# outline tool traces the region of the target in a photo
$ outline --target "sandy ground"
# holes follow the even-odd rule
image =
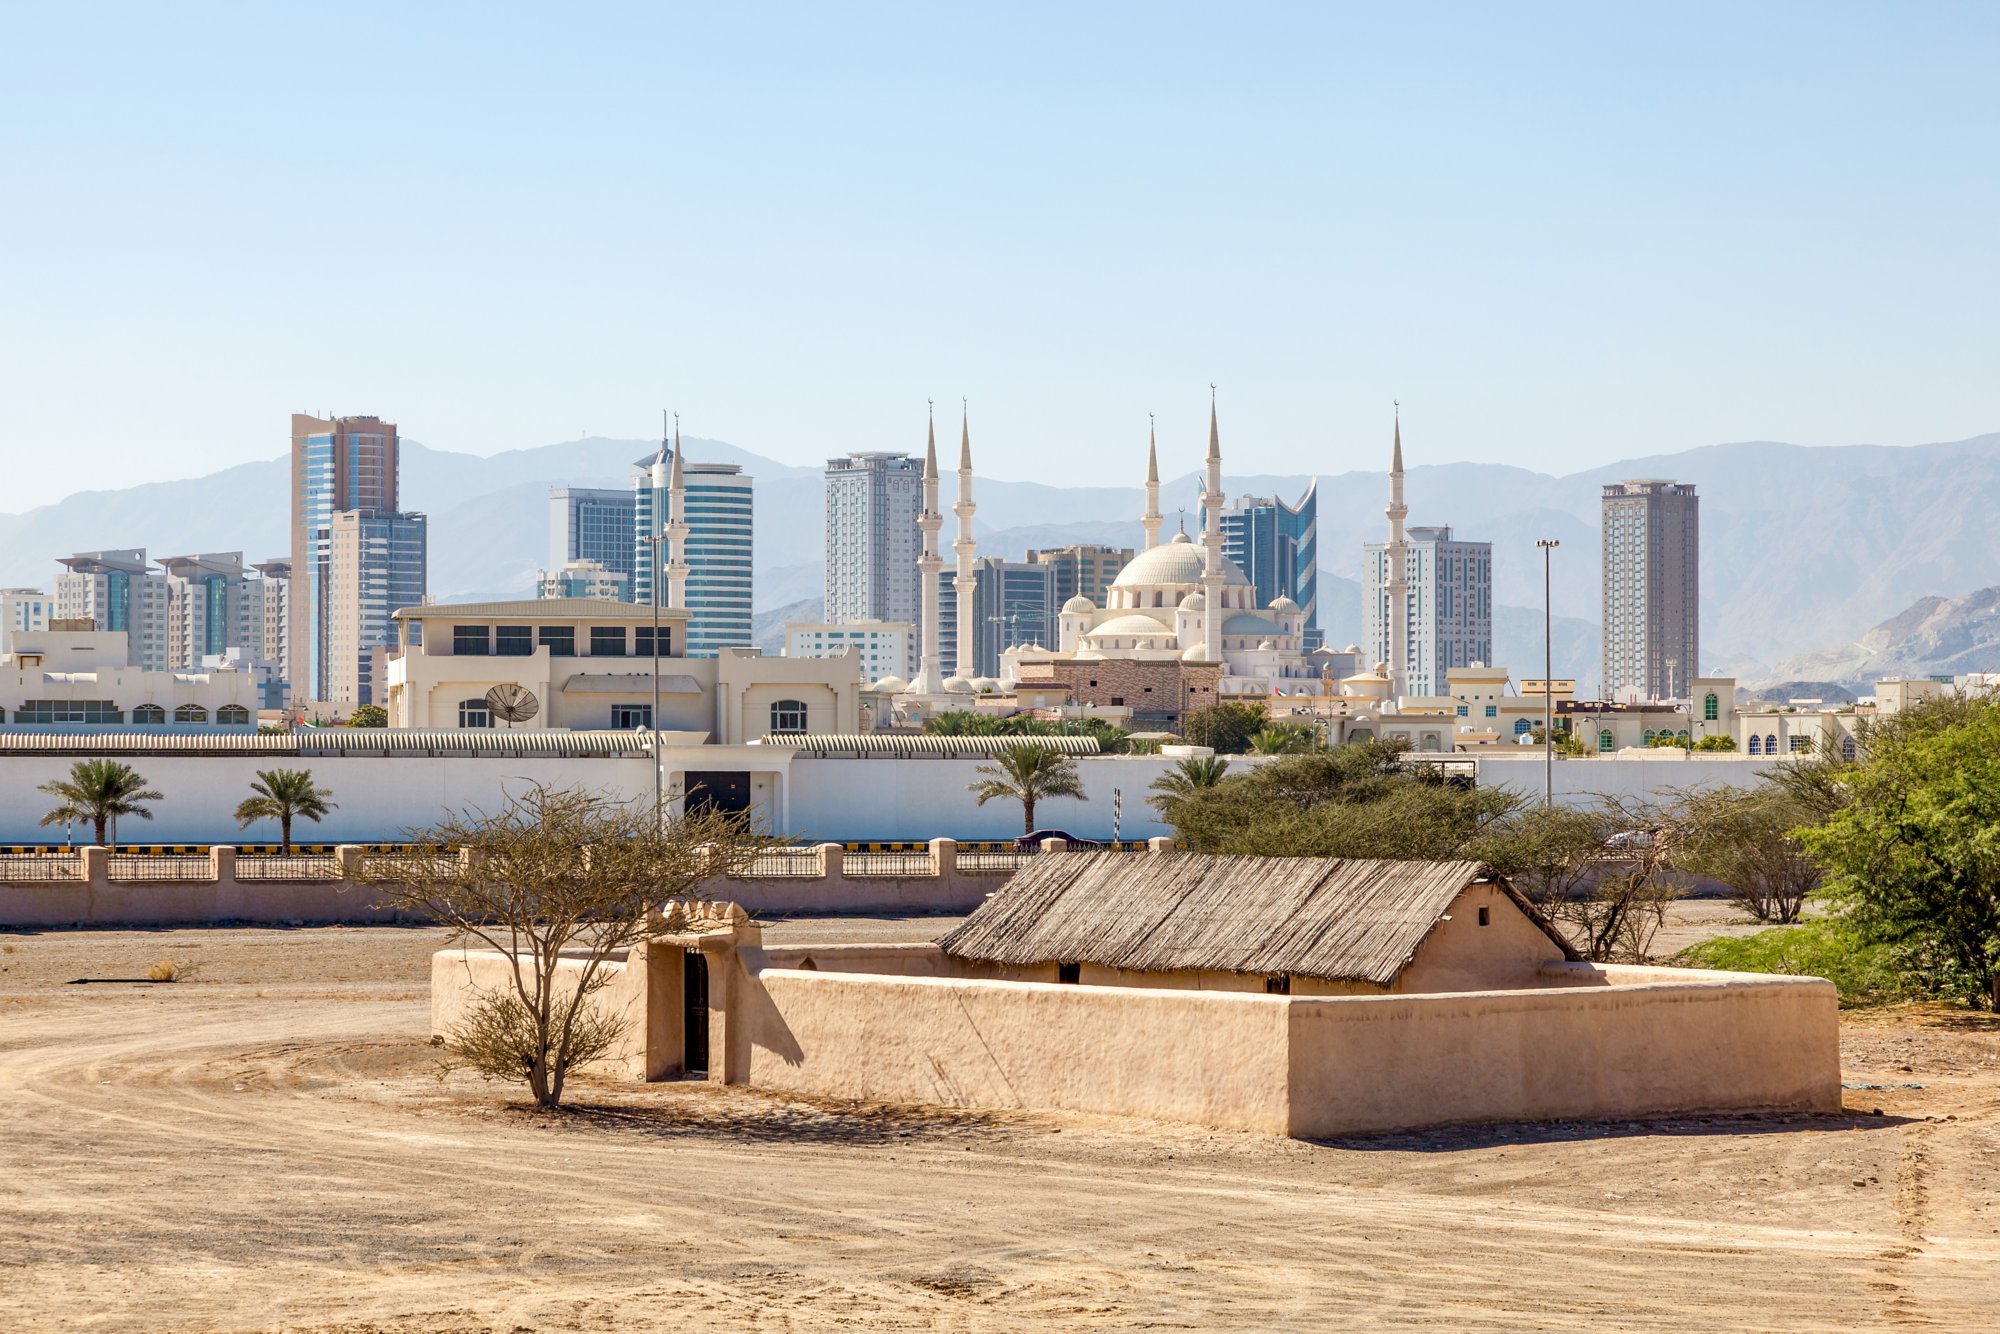
[[[1306,1144],[1142,1122],[821,1104],[695,1084],[581,1083],[574,1114],[537,1116],[469,1075],[438,1080],[426,1041],[428,929],[0,934],[0,1317],[9,1329],[331,1330],[820,1329],[1994,1329],[2000,1305],[2000,1026],[1986,1017],[1916,1009],[1851,1019],[1843,1042],[1849,1080],[1849,1115],[1515,1126]],[[779,939],[928,938],[942,921],[787,923]],[[163,958],[199,961],[197,979],[163,986],[67,984],[76,977],[133,977]]]

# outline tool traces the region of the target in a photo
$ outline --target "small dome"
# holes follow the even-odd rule
[[[1182,659],[1188,661],[1205,661],[1202,644],[1197,643],[1192,645],[1182,653]]]
[[[1358,655],[1361,651],[1357,643],[1351,643],[1344,648],[1343,652]]]
[[[1242,613],[1226,619],[1221,627],[1223,634],[1241,636],[1271,636],[1284,633],[1282,628],[1266,618],[1248,613]]]
[[[1259,643],[1258,648],[1261,651],[1275,651],[1277,647],[1276,642],[1270,639],[1265,639]]]
[[[976,677],[971,680],[971,685],[976,692],[995,691],[999,689],[999,683],[995,678],[987,677]]]
[[[1189,612],[1200,612],[1206,609],[1205,595],[1198,593],[1190,593],[1183,598],[1178,605],[1179,610]]]
[[[953,676],[943,681],[943,689],[949,693],[974,693],[974,687],[971,681],[963,677]]]
[[[1268,609],[1275,612],[1290,613],[1299,611],[1299,606],[1291,597],[1281,596],[1270,603]]]
[[[906,689],[908,683],[901,678],[893,676],[885,676],[874,683],[871,688],[874,692],[889,693],[900,693]]]
[[[1078,594],[1066,601],[1061,610],[1063,615],[1086,614],[1096,611],[1096,605],[1087,597]]]
[[[1170,627],[1148,615],[1131,613],[1113,619],[1097,626],[1088,632],[1086,638],[1094,640],[1116,637],[1171,637],[1174,632]]]

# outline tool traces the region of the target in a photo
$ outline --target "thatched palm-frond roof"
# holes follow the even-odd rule
[[[1570,959],[1576,957],[1561,935],[1501,877],[1472,861],[1425,862],[1347,859],[1080,852],[1039,855],[938,944],[953,956],[1014,965],[1081,962],[1141,971],[1207,970],[1270,975],[1287,974],[1390,986],[1461,891],[1482,880],[1505,892]]]

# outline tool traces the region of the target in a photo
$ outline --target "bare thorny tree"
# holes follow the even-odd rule
[[[1561,929],[1581,956],[1595,962],[1644,962],[1671,903],[1685,892],[1685,882],[1672,871],[1672,854],[1679,841],[1675,806],[1602,796],[1588,808],[1540,807],[1520,811],[1505,827],[1480,844],[1480,855],[1505,873]]]
[[[625,804],[589,791],[535,785],[509,798],[499,811],[451,813],[431,827],[407,831],[409,842],[458,854],[367,859],[361,877],[381,890],[380,902],[447,925],[454,941],[477,941],[511,960],[510,985],[481,992],[444,1043],[453,1060],[490,1078],[526,1082],[540,1108],[559,1107],[569,1073],[615,1049],[628,1025],[591,1001],[615,976],[610,965],[650,933],[649,913],[670,900],[693,897],[704,881],[746,867],[772,841],[744,817],[705,812],[656,823],[650,803]]]

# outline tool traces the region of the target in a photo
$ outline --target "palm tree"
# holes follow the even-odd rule
[[[1305,753],[1318,748],[1316,730],[1312,726],[1285,722],[1270,722],[1250,737],[1250,752],[1261,755],[1279,755]]]
[[[1198,756],[1183,758],[1170,770],[1154,781],[1149,790],[1155,794],[1147,799],[1164,820],[1171,822],[1173,808],[1203,789],[1214,787],[1228,770],[1230,762],[1218,756]]]
[[[276,819],[280,824],[283,855],[290,855],[293,818],[302,816],[318,823],[336,805],[330,800],[331,792],[316,786],[310,770],[279,770],[259,771],[251,787],[257,795],[240,803],[234,814],[241,829],[261,820]]]
[[[1035,832],[1035,812],[1038,801],[1050,797],[1067,796],[1086,801],[1079,771],[1072,760],[1045,746],[1023,743],[1011,746],[997,754],[994,763],[981,766],[977,772],[985,776],[983,781],[967,785],[981,806],[996,798],[1017,800],[1023,805],[1024,833]]]
[[[151,820],[152,812],[139,803],[164,799],[160,792],[146,788],[146,781],[131,766],[108,759],[77,760],[66,779],[40,784],[37,790],[59,798],[63,803],[40,818],[41,827],[87,821],[93,823],[97,845],[105,844],[108,823],[119,815],[134,815]]]

